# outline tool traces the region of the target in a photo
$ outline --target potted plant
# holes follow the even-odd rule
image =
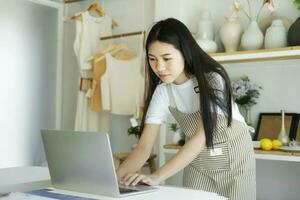
[[[140,136],[140,126],[136,126],[128,128],[127,132],[129,136],[132,135],[133,135],[138,139]]]
[[[250,81],[249,77],[246,76],[236,81],[232,82],[232,86],[233,94],[235,101],[238,105],[241,110],[243,115],[244,115],[246,123],[251,126],[251,122],[250,111],[251,107],[257,104],[257,99],[259,98],[262,87]]]
[[[177,144],[182,145],[184,144],[184,139],[183,139],[181,131],[179,125],[175,122],[171,123],[169,123],[169,131],[170,129],[173,133],[174,132],[172,140],[173,144]]]
[[[134,126],[132,126],[127,130],[128,136],[133,135],[134,135],[137,140],[140,138],[140,126],[138,125]],[[132,151],[137,145],[137,143],[134,143],[131,147]]]

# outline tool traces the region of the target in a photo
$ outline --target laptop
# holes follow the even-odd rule
[[[115,170],[113,158],[108,133],[88,132],[71,131],[63,130],[41,130],[42,138],[49,169],[52,184],[54,188],[64,190],[116,197],[121,197],[154,191],[158,188],[143,185],[132,187],[119,186]]]

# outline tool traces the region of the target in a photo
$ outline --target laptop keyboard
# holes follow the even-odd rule
[[[119,187],[120,194],[130,193],[131,192],[135,192],[139,190],[130,189],[126,188],[123,188]]]

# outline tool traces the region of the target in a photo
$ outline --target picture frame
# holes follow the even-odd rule
[[[253,139],[255,140],[259,140],[264,138],[277,139],[279,132],[280,134],[282,120],[281,119],[281,113],[259,113],[259,118],[254,137]],[[285,129],[291,139],[292,139],[296,137],[296,132],[297,128],[298,125],[297,120],[299,121],[299,114],[295,113],[285,113]],[[300,136],[298,136],[300,140]]]
[[[294,125],[295,129],[294,127],[295,130],[293,131],[294,133],[291,139],[293,139],[299,142],[300,142],[300,114],[297,114],[297,116],[295,122],[295,127]]]

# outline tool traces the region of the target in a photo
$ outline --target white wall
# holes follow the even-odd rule
[[[15,0],[5,1],[5,6],[1,5],[0,10],[0,64],[1,68],[0,91],[0,109],[1,113],[0,118],[0,168],[38,164],[43,160],[41,151],[40,128],[54,128],[55,118],[55,79],[56,57],[56,38],[57,14],[55,9],[43,7],[26,1]]]

